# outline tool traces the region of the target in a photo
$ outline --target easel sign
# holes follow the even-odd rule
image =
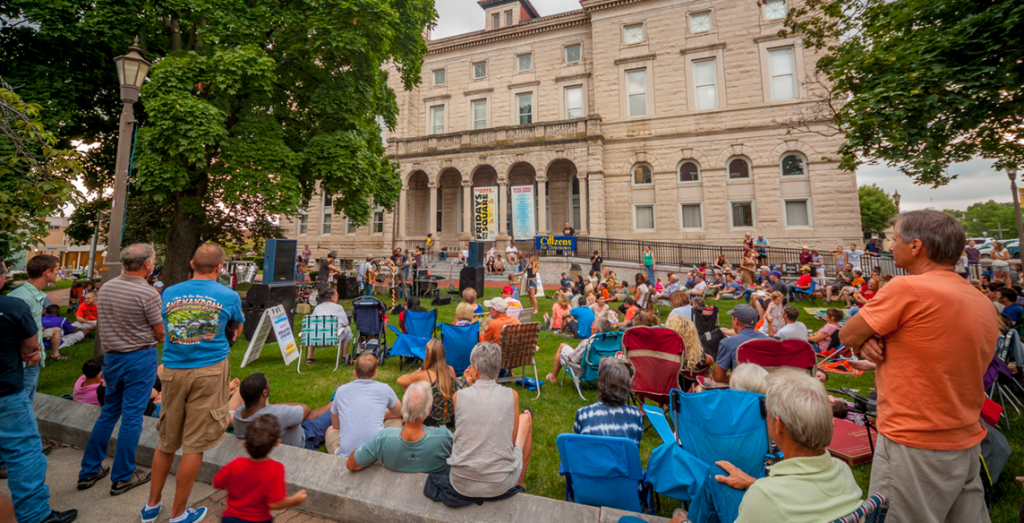
[[[250,342],[242,361],[241,368],[258,359],[269,334],[272,328],[276,335],[283,360],[286,366],[292,363],[299,358],[299,354],[285,309],[281,304],[267,309],[260,318],[253,338]]]

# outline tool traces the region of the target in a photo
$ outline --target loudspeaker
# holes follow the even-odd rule
[[[296,258],[297,240],[279,239],[270,239],[266,241],[263,271],[263,284],[281,284],[294,283],[294,270]]]
[[[258,322],[266,309],[278,305],[283,305],[287,314],[290,324],[294,326],[294,319],[296,304],[296,287],[295,283],[270,285],[258,283],[252,285],[246,294],[246,298],[242,305],[245,320],[243,330],[247,340],[251,340],[255,332]],[[277,341],[272,328],[266,342]]]
[[[475,267],[463,267],[460,272],[459,289],[460,293],[467,288],[472,288],[476,291],[478,299],[482,300],[483,296],[485,272],[485,268],[481,266]]]
[[[484,267],[484,257],[486,252],[485,243],[483,242],[469,242],[468,257],[466,264],[469,267]]]
[[[415,294],[420,297],[429,297],[438,295],[437,281],[430,279],[424,280],[417,280],[416,285]]]
[[[431,305],[438,306],[442,306],[451,304],[452,300],[452,295],[439,295],[432,300]]]
[[[340,275],[335,277],[335,280],[340,300],[350,300],[356,298],[361,294],[357,278],[354,276],[344,276]]]

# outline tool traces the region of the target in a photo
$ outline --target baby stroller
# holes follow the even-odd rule
[[[350,364],[354,358],[368,352],[376,356],[379,364],[383,364],[388,352],[386,341],[386,326],[387,322],[385,305],[377,299],[371,296],[361,296],[352,301],[352,316],[354,324],[359,334],[354,348],[350,353],[345,364]]]

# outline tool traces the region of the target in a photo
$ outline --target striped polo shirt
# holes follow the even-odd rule
[[[102,285],[97,295],[97,322],[102,334],[102,345],[105,352],[129,352],[156,346],[159,342],[154,335],[153,326],[162,323],[162,308],[160,294],[141,277],[122,274]]]

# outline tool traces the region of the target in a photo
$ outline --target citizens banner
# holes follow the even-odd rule
[[[528,185],[526,186],[512,186],[511,189],[512,230],[513,236],[515,240],[528,240],[534,237],[536,233],[536,221],[534,199],[534,185]]]
[[[498,187],[473,187],[473,220],[474,236],[477,241],[492,241],[496,239],[498,226],[497,217],[497,199]]]
[[[535,236],[535,251],[576,251],[576,236]]]

